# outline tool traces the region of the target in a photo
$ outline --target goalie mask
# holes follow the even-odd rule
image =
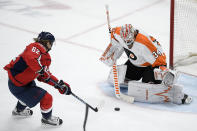
[[[125,24],[125,25],[121,27],[121,29],[120,34],[122,39],[123,39],[127,46],[133,43],[134,41],[134,33],[135,31],[132,25],[130,24]]]

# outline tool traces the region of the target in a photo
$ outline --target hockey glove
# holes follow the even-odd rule
[[[62,80],[61,79],[58,83],[58,85],[59,85],[63,88],[58,87],[60,86],[55,86],[56,89],[58,89],[58,91],[62,94],[70,95],[71,94],[71,90],[70,85],[65,82]]]

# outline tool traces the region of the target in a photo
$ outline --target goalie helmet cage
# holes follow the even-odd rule
[[[170,44],[169,61],[169,65],[171,69],[176,69],[183,72],[191,74],[197,76],[197,71],[193,71],[197,69],[197,0],[171,0],[170,13]],[[190,69],[194,66],[194,70]]]

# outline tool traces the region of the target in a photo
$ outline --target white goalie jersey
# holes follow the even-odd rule
[[[117,28],[113,28],[111,35],[111,42],[108,46],[103,54],[100,59],[102,62],[109,66],[112,66],[115,61],[122,55],[125,50],[126,55],[127,53],[128,58],[132,64],[138,67],[142,67],[153,66],[151,67],[166,65],[166,56],[161,46],[157,40],[156,42],[156,39],[143,32],[138,32],[134,41],[132,48],[128,48],[128,47],[121,37],[120,34],[121,27],[115,27]]]

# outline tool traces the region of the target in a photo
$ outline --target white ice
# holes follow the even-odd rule
[[[98,83],[106,80],[108,74],[110,69],[98,60],[109,41],[105,10],[105,4],[109,5],[111,24],[112,27],[121,25],[127,23],[131,23],[136,27],[142,29],[146,32],[153,35],[163,46],[164,50],[168,53],[169,35],[169,28],[170,24],[169,19],[170,15],[169,11],[170,5],[170,0],[55,0],[1,0],[0,3],[0,54],[1,58],[0,63],[0,127],[0,131],[39,131],[43,130],[58,131],[83,131],[82,127],[85,114],[85,106],[74,97],[61,95],[54,88],[42,83],[36,83],[53,95],[53,114],[62,118],[64,122],[62,126],[58,128],[46,128],[42,126],[40,121],[41,117],[39,104],[33,108],[34,114],[31,118],[23,119],[12,118],[11,113],[16,104],[17,100],[9,91],[7,84],[7,73],[2,69],[6,64],[24,50],[25,46],[32,42],[32,38],[37,37],[37,34],[42,31],[48,31],[54,34],[56,38],[56,43],[51,52],[52,60],[51,71],[57,78],[65,80],[71,85],[72,91],[90,104],[95,107],[102,101],[106,101],[97,114],[90,110],[87,125],[87,131],[165,131],[197,131],[197,117],[196,113],[187,113],[153,109],[140,106],[135,104],[129,104],[107,95],[99,88]],[[114,107],[121,107],[119,112],[114,112]],[[196,86],[195,80],[192,87]],[[185,79],[189,83],[190,79]]]

